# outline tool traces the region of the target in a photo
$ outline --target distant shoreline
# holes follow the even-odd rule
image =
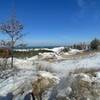
[[[25,47],[21,48],[23,47],[15,47],[15,49],[29,49],[42,48],[47,48],[51,49],[57,47],[65,47],[63,46],[29,46],[27,47],[23,48]]]

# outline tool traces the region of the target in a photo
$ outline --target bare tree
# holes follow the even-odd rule
[[[17,41],[18,40],[24,35],[21,33],[23,29],[23,25],[16,19],[16,16],[12,16],[10,20],[7,21],[7,22],[0,25],[0,30],[4,33],[8,34],[8,36],[9,36],[11,40],[10,39],[11,43],[11,47],[10,47],[12,52],[11,63],[11,68],[13,68],[13,52],[15,45]]]

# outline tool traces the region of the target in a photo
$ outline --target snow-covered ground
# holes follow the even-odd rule
[[[87,56],[84,58],[79,57],[81,58],[67,60],[63,60],[62,56],[59,55],[58,52],[64,48],[62,46],[61,48],[57,48],[53,49],[54,53],[45,53],[38,55],[35,56],[30,58],[22,59],[14,58],[14,64],[19,70],[13,74],[13,76],[8,77],[4,79],[0,79],[0,96],[3,97],[7,95],[7,93],[12,92],[15,96],[19,96],[19,95],[23,90],[25,93],[25,94],[29,91],[33,90],[32,89],[32,83],[37,77],[37,73],[40,73],[41,76],[46,77],[57,79],[57,84],[59,79],[60,80],[63,76],[64,77],[72,70],[78,68],[100,68],[100,53],[96,53],[95,55],[91,56]],[[69,54],[73,54],[73,57],[78,51],[78,53],[84,51],[74,50],[71,49],[68,53]],[[54,58],[58,60],[55,61],[50,61],[43,59],[45,58],[49,59]],[[98,77],[100,76],[100,73],[97,73]],[[10,60],[11,59],[7,60],[10,61]],[[58,57],[59,59],[57,59]],[[16,100],[18,100],[17,98]],[[49,72],[46,72],[47,71]]]
[[[35,61],[37,62],[37,67],[40,66],[41,66],[41,69],[44,70],[49,70],[49,71],[64,75],[68,73],[70,71],[77,68],[100,68],[100,53],[96,53],[95,55],[91,56],[92,55],[82,58],[81,57],[76,59],[64,60],[59,61],[59,60],[55,62],[50,62],[43,60],[39,61]]]

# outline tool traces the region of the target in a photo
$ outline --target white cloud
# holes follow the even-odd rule
[[[88,8],[94,6],[95,0],[76,0],[79,7],[84,8]]]

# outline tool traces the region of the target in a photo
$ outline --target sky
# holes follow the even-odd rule
[[[16,15],[18,20],[23,24],[24,28],[23,33],[26,35],[20,40],[24,43],[26,43],[31,46],[36,46],[63,45],[67,45],[72,43],[85,42],[83,41],[88,42],[94,38],[96,38],[94,37],[100,38],[100,0],[15,0]],[[11,15],[13,6],[13,0],[0,0],[0,23],[7,21]],[[0,36],[0,40],[7,39],[8,39],[8,36],[4,34],[1,33]]]

